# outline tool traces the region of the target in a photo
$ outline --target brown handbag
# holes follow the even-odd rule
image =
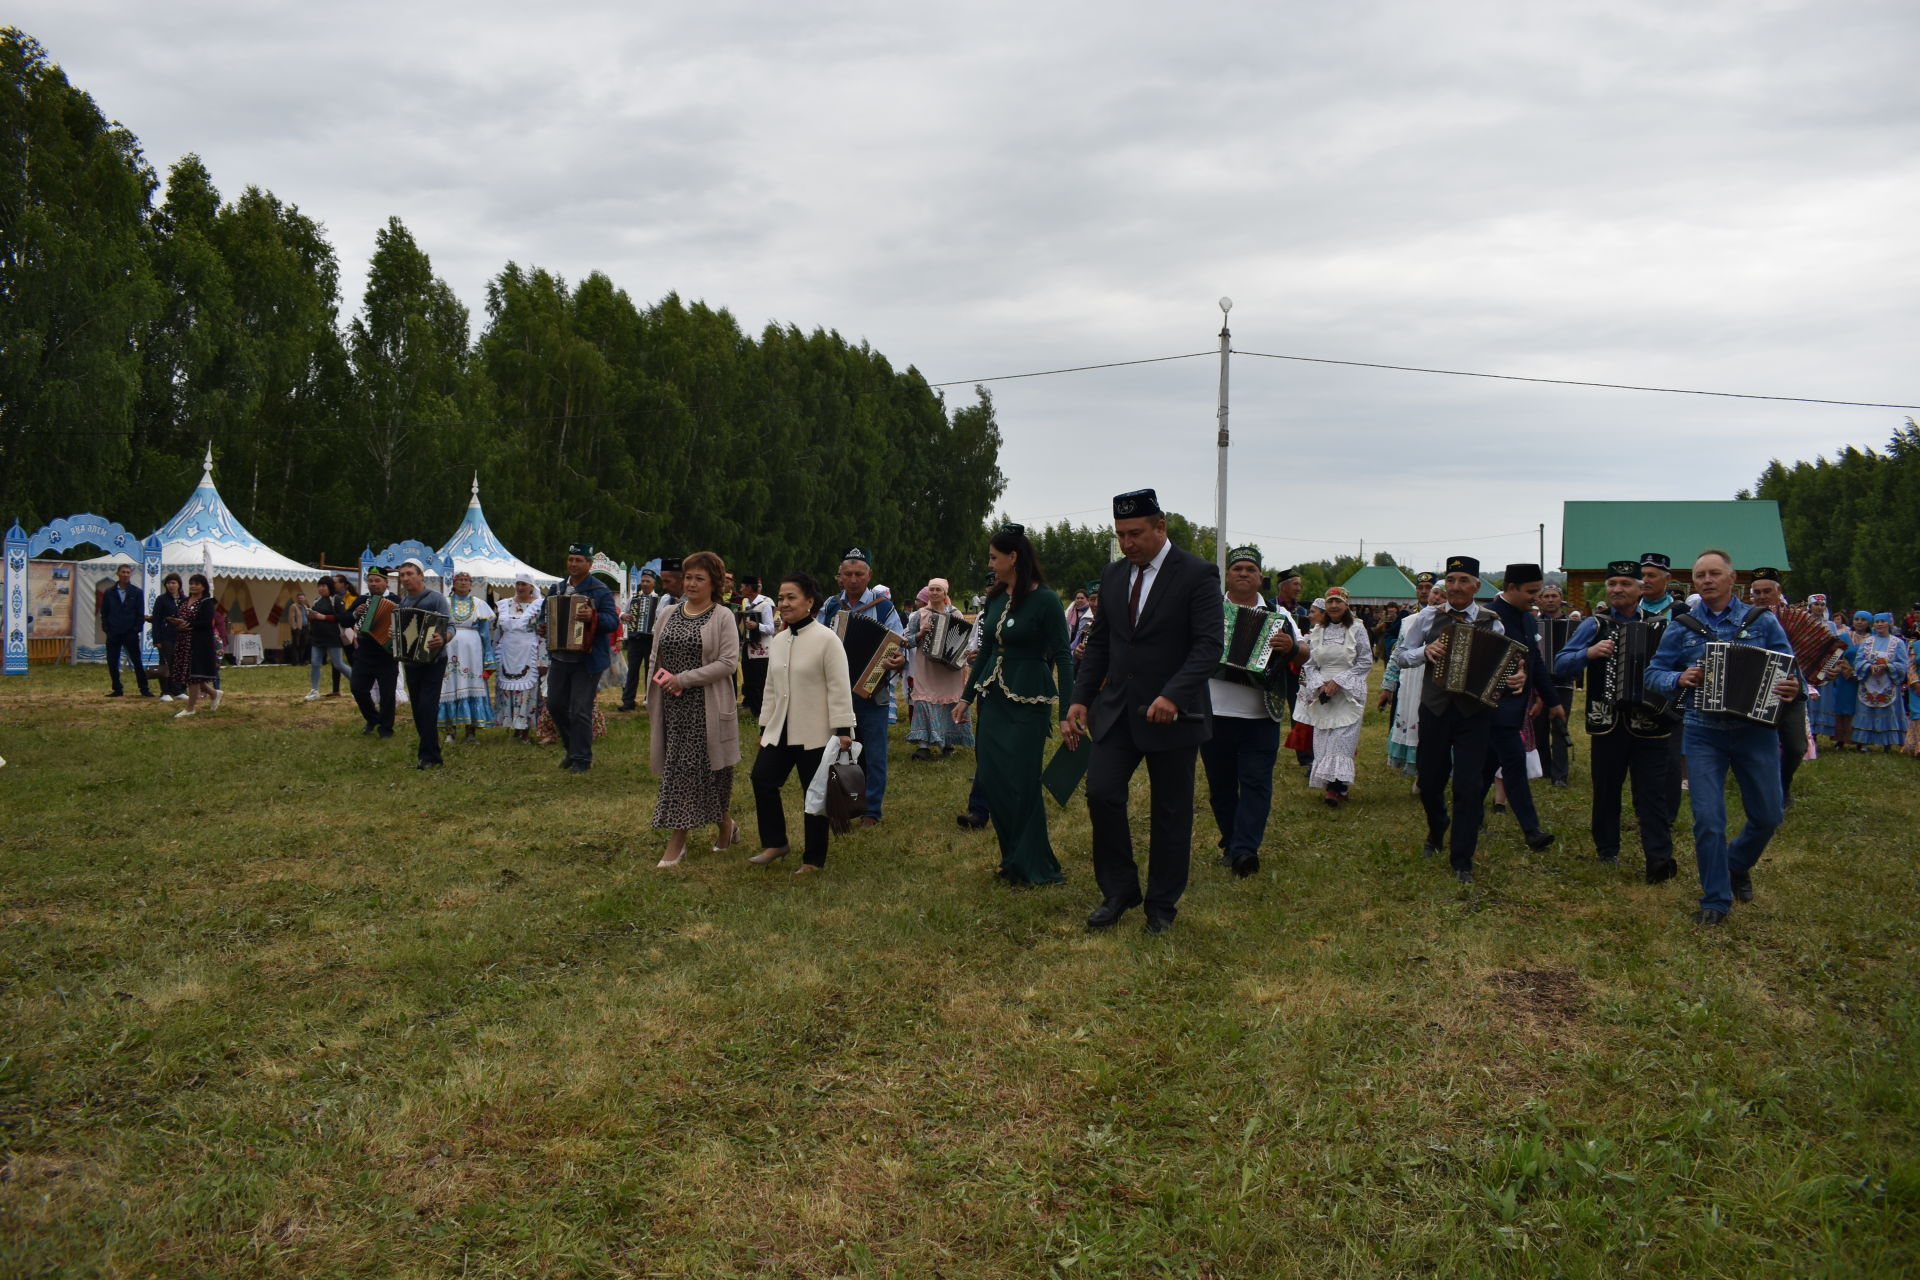
[[[847,833],[855,820],[866,815],[867,807],[864,770],[850,758],[837,761],[829,767],[825,800],[825,810],[832,832]]]

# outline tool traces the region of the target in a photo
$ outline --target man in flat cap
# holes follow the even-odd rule
[[[592,573],[594,549],[591,543],[577,542],[568,546],[567,577],[555,590],[554,595],[586,597],[593,611],[590,647],[584,651],[549,650],[548,704],[564,753],[560,768],[581,774],[590,770],[593,758],[593,709],[601,675],[611,664],[611,638],[619,623],[616,603],[610,589]],[[536,629],[545,636],[544,622]]]
[[[888,728],[894,693],[892,674],[904,668],[907,656],[901,650],[885,660],[886,673],[870,697],[853,692],[856,739],[863,746],[860,761],[867,784],[867,812],[860,825],[876,826],[881,820],[888,777]],[[822,606],[817,619],[830,629],[841,612],[873,619],[905,639],[904,619],[888,597],[872,589],[871,557],[866,549],[854,545],[843,554],[838,576],[841,591]]]
[[[1094,871],[1104,900],[1088,917],[1089,929],[1107,928],[1144,900],[1147,931],[1160,934],[1171,927],[1189,875],[1195,763],[1199,747],[1211,735],[1211,708],[1207,683],[1223,652],[1222,584],[1215,565],[1170,544],[1164,514],[1152,489],[1118,495],[1113,502],[1114,528],[1124,558],[1102,571],[1100,604],[1088,637],[1062,733],[1069,747],[1091,739],[1086,798],[1092,826]],[[1128,784],[1144,758],[1151,783],[1150,850],[1144,898],[1127,818]]]
[[[1447,841],[1453,875],[1464,884],[1474,882],[1474,858],[1490,772],[1487,767],[1492,723],[1490,709],[1475,698],[1449,693],[1431,673],[1421,682],[1417,756],[1418,789],[1428,822],[1423,855],[1434,856]],[[1475,557],[1459,555],[1447,559],[1440,597],[1409,621],[1393,660],[1404,668],[1424,667],[1446,655],[1439,629],[1455,623],[1505,634],[1498,616],[1474,602],[1480,583],[1480,565]],[[1524,687],[1526,672],[1516,671],[1508,677],[1504,702]],[[1450,783],[1452,808],[1447,808]]]
[[[1634,673],[1624,667],[1608,676],[1628,624],[1639,624],[1656,628],[1644,654],[1637,658],[1641,677],[1664,622],[1648,622],[1641,613],[1641,565],[1628,558],[1608,563],[1605,582],[1606,601],[1594,616],[1583,620],[1554,658],[1554,675],[1568,684],[1585,674],[1587,694],[1585,722],[1589,736],[1592,782],[1591,833],[1600,862],[1617,863],[1621,842],[1622,787],[1630,783],[1648,885],[1663,883],[1677,872],[1665,791],[1669,762],[1669,739],[1679,734],[1679,713],[1664,702],[1611,700],[1608,689],[1625,690],[1639,685]]]
[[[1532,797],[1522,732],[1531,699],[1538,696],[1554,721],[1564,721],[1566,712],[1539,643],[1538,619],[1531,613],[1544,579],[1541,565],[1517,562],[1506,567],[1501,591],[1489,605],[1507,637],[1526,645],[1522,670],[1526,681],[1493,708],[1486,771],[1490,788],[1496,768],[1500,773],[1508,803],[1521,828],[1526,845],[1535,850],[1546,848],[1555,837],[1544,829]]]

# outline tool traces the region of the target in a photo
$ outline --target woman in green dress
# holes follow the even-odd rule
[[[983,610],[979,650],[965,689],[952,714],[956,722],[963,722],[976,701],[981,709],[976,731],[977,772],[1000,844],[1003,859],[998,874],[1012,885],[1055,884],[1066,880],[1050,846],[1041,781],[1044,751],[1057,711],[1064,713],[1073,686],[1064,610],[1056,593],[1047,587],[1033,547],[1022,526],[1008,524],[990,539],[989,562],[995,577]]]

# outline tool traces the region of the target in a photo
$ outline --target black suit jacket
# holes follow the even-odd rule
[[[1141,750],[1154,751],[1194,747],[1211,737],[1211,705],[1207,681],[1221,660],[1223,641],[1223,595],[1217,566],[1173,545],[1168,552],[1135,625],[1129,618],[1127,604],[1134,567],[1124,559],[1109,565],[1101,575],[1101,606],[1091,627],[1076,679],[1072,702],[1088,706],[1091,735],[1097,742],[1123,723]],[[1142,712],[1160,695],[1174,702],[1188,718],[1165,725],[1150,724]]]
[[[1508,603],[1497,595],[1488,605],[1502,624],[1505,635],[1526,645],[1525,667],[1528,678],[1527,688],[1520,693],[1505,693],[1492,712],[1494,724],[1517,729],[1525,719],[1527,706],[1533,694],[1538,693],[1547,709],[1558,706],[1561,700],[1550,669],[1540,649],[1538,619],[1531,611],[1521,611]]]
[[[116,582],[105,589],[100,599],[99,616],[102,633],[107,636],[120,636],[140,633],[145,623],[145,602],[142,587],[137,583],[129,583],[124,602],[118,599],[119,590]]]

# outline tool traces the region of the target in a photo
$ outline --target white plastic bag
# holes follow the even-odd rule
[[[829,749],[823,751],[820,765],[808,786],[803,813],[816,816],[826,816],[826,793],[830,768],[844,760],[859,764],[863,745],[855,740],[848,750],[839,750],[836,737],[830,741]]]

